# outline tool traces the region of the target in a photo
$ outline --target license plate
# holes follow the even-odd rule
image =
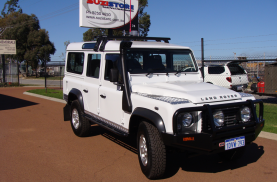
[[[237,90],[242,90],[242,86],[237,86]]]
[[[245,137],[243,136],[235,138],[225,140],[225,150],[228,150],[241,147],[245,146]]]

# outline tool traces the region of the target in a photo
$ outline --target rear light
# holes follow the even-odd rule
[[[226,77],[226,80],[231,83],[232,81],[231,77]]]

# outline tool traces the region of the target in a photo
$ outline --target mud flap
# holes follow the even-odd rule
[[[69,121],[70,119],[70,107],[71,109],[70,105],[66,104],[66,105],[63,109],[64,117],[64,121]]]

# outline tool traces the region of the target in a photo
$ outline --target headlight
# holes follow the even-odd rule
[[[183,114],[179,114],[177,120],[178,120],[177,129],[180,130],[183,128],[181,127],[188,127],[192,124],[193,120],[193,118],[191,114],[189,113],[181,113]]]
[[[213,113],[214,123],[217,127],[225,125],[224,124],[224,115],[222,111],[217,111]]]
[[[241,120],[244,122],[248,122],[250,120],[251,114],[250,109],[247,107],[243,107],[245,108],[242,108],[240,112],[241,114]]]

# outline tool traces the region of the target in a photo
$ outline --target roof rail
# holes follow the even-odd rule
[[[107,40],[113,40],[115,39],[132,41],[144,41],[153,40],[159,42],[164,41],[165,43],[169,43],[170,38],[160,37],[147,37],[131,36],[99,36],[101,37],[96,37],[97,39],[97,41],[93,50],[97,52],[98,50],[103,51],[104,51],[106,43],[109,41]],[[101,47],[100,45],[101,43]]]

